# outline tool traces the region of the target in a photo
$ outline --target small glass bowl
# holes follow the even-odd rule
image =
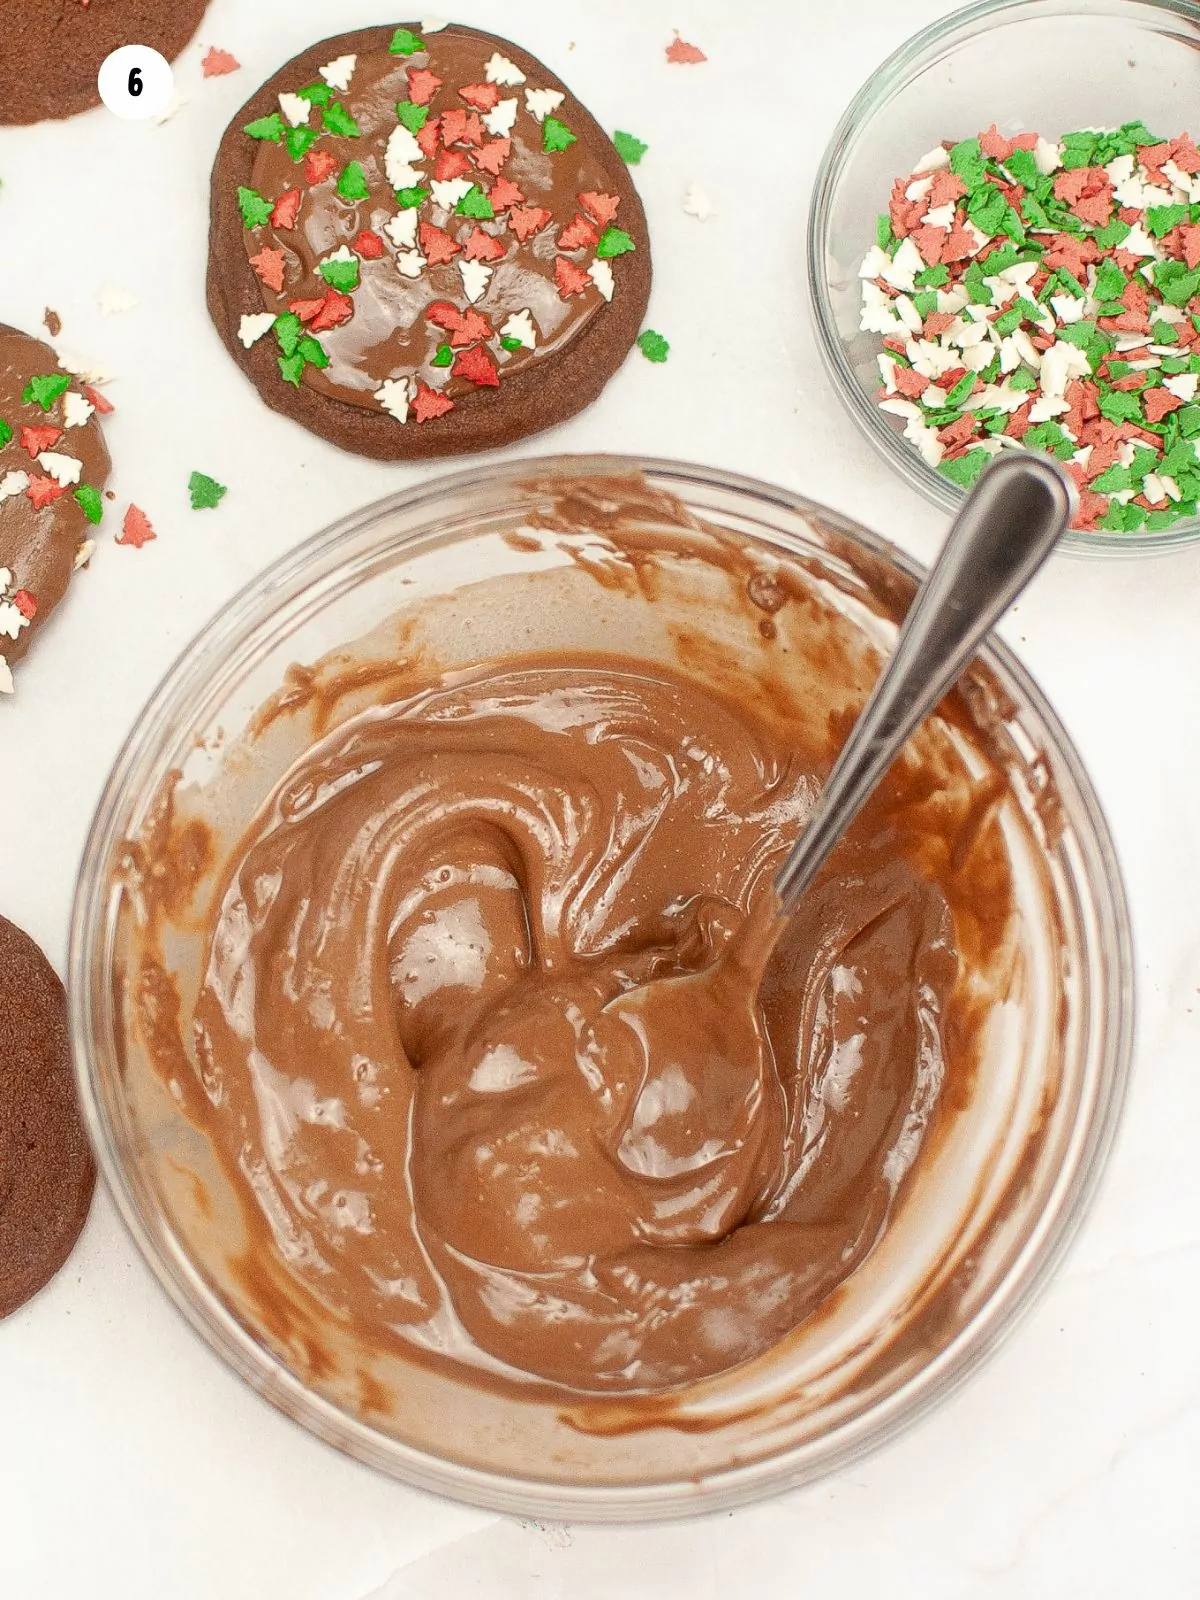
[[[1131,1053],[1133,968],[1125,898],[1109,835],[1086,774],[1044,696],[1002,642],[989,642],[963,681],[962,704],[1011,780],[995,807],[1020,889],[1015,976],[964,1104],[944,1126],[876,1250],[823,1309],[759,1359],[687,1391],[646,1425],[591,1428],[555,1403],[494,1393],[395,1357],[385,1375],[394,1409],[363,1408],[358,1349],[344,1370],[306,1364],[241,1294],[235,1262],[237,1205],[180,1104],[148,1064],[127,1000],[139,987],[138,900],[125,889],[131,841],[154,829],[167,792],[175,819],[197,816],[221,843],[200,875],[220,880],[224,852],[313,733],[256,715],[297,664],[363,662],[368,687],[404,653],[445,668],[528,649],[574,648],[669,662],[678,639],[663,594],[713,571],[689,552],[618,584],[604,566],[604,508],[635,485],[639,515],[677,530],[709,528],[770,564],[792,563],[887,650],[920,571],[878,536],[796,495],[718,470],[631,457],[562,457],[469,469],[389,498],[342,521],[278,562],[218,613],[157,687],[114,764],[85,846],[72,918],[69,971],[71,1033],[81,1101],[100,1166],[126,1224],[173,1304],[229,1367],[290,1418],[343,1451],[410,1484],[505,1512],[588,1520],[644,1520],[727,1508],[836,1470],[909,1426],[979,1365],[1044,1285],[1084,1215],[1106,1160],[1124,1097]],[[761,614],[745,600],[745,580],[722,576],[700,589],[702,626],[721,660],[761,661]],[[205,915],[173,914],[171,963],[183,1015],[203,969]],[[597,510],[574,554],[555,542],[563,505]],[[778,613],[779,640],[804,641],[806,609]],[[274,742],[259,765],[238,760],[245,729]]]
[[[818,174],[808,229],[808,269],[812,310],[821,353],[843,403],[866,437],[909,484],[942,509],[956,511],[964,492],[925,462],[877,402],[879,335],[860,332],[859,264],[875,237],[876,218],[887,209],[892,183],[930,149],[947,138],[965,138],[995,122],[1003,135],[1035,130],[1052,137],[1075,128],[1116,125],[1139,117],[1165,138],[1187,131],[1200,137],[1200,11],[1192,0],[981,0],[922,30],[888,58],[865,83],[837,124]],[[1152,534],[1072,530],[1061,542],[1065,550],[1128,555],[1170,550],[1200,539],[1200,517]]]

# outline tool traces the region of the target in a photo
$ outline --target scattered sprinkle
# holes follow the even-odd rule
[[[696,46],[685,41],[677,35],[671,44],[666,47],[666,60],[672,64],[697,64],[707,61],[706,54]]]
[[[173,87],[171,94],[165,106],[154,118],[155,124],[161,126],[172,120],[181,109],[190,102],[190,97],[184,93],[177,87]]]
[[[145,513],[135,504],[131,504],[126,511],[122,524],[122,533],[113,541],[117,544],[130,546],[139,550],[147,543],[156,539],[157,535]],[[193,507],[197,504],[193,488]]]
[[[636,342],[643,355],[650,361],[654,363],[662,363],[667,360],[670,347],[668,341],[659,333],[650,328],[640,334]]]
[[[215,508],[227,492],[227,487],[201,472],[193,471],[190,476],[188,486],[192,510]]]
[[[621,159],[630,166],[639,164],[650,146],[626,131],[616,130],[613,135],[613,143]]]
[[[701,186],[694,181],[687,185],[683,195],[682,204],[685,213],[702,221],[706,220],[716,214],[716,209]]]
[[[98,305],[102,315],[108,316],[120,314],[135,308],[139,303],[138,297],[130,291],[112,285],[102,288],[98,298]]]
[[[95,388],[88,384],[84,384],[81,391],[99,415],[111,414],[115,409],[112,403],[101,393]]]
[[[211,47],[204,57],[201,64],[203,77],[208,78],[227,75],[240,69],[240,63],[232,53],[217,47]]]

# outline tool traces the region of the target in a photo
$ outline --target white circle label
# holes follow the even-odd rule
[[[145,120],[159,115],[166,107],[172,95],[173,75],[171,65],[158,51],[143,45],[126,45],[110,53],[102,63],[98,76],[98,91],[105,106],[116,115],[126,120]]]

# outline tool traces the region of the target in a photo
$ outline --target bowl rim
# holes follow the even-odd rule
[[[1001,671],[1023,699],[1022,712],[1038,722],[1081,804],[1075,823],[1083,869],[1074,876],[1100,928],[1095,949],[1108,968],[1107,1010],[1098,1017],[1094,1092],[1082,1098],[1066,1157],[1051,1195],[988,1296],[947,1346],[893,1390],[829,1432],[761,1459],[692,1479],[629,1485],[568,1485],[470,1467],[390,1438],[308,1388],[250,1334],[197,1270],[163,1214],[145,1206],[149,1185],[123,1161],[106,1103],[105,1079],[118,1076],[107,1063],[117,1052],[96,1030],[95,981],[112,920],[106,873],[138,758],[167,734],[213,662],[246,645],[277,611],[295,602],[302,579],[313,580],[357,537],[400,513],[426,512],[427,522],[391,539],[403,544],[425,538],[438,505],[460,490],[480,491],[478,468],[471,466],[380,498],[300,543],[253,579],[199,631],[165,672],[121,745],[96,807],[84,846],[71,914],[67,987],[74,1068],[81,1109],[101,1174],[131,1237],[176,1311],[227,1367],[298,1427],[407,1485],[498,1512],[597,1522],[664,1520],[729,1509],[829,1475],[906,1432],[978,1370],[1044,1291],[1090,1208],[1107,1164],[1126,1098],[1134,1037],[1134,961],[1127,895],[1105,815],[1075,747],[1038,685],[1010,647],[994,635],[978,654]],[[831,529],[920,581],[921,564],[877,534],[800,494],[722,469],[618,453],[523,458],[489,468],[483,493],[493,495],[529,480],[642,473],[668,491],[698,486],[731,493],[761,511],[777,509]],[[111,970],[104,972],[105,991],[111,995]]]
[[[920,455],[884,420],[877,405],[870,400],[846,356],[843,341],[838,331],[824,263],[836,196],[845,167],[862,131],[895,94],[909,85],[939,46],[955,35],[975,33],[1001,20],[1017,22],[1055,16],[1081,21],[1121,18],[1137,26],[1137,8],[1166,14],[1193,25],[1200,48],[1200,17],[1193,0],[1099,0],[1007,0],[975,0],[922,28],[891,52],[861,85],[839,119],[823,153],[814,186],[807,227],[806,252],[810,313],[822,361],[843,406],[859,429],[905,482],[942,510],[956,512],[965,500],[965,491],[928,466]],[[1075,556],[1112,555],[1126,557],[1167,554],[1200,541],[1200,515],[1156,533],[1068,530],[1055,552]]]

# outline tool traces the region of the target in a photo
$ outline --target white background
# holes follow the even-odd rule
[[[696,1600],[776,1591],[901,1600],[1193,1598],[1200,1587],[1198,1288],[1200,1077],[1200,740],[1194,708],[1200,672],[1200,546],[1144,562],[1056,560],[1004,626],[1074,735],[1112,821],[1132,897],[1141,1001],[1136,1069],[1129,1109],[1101,1200],[1052,1290],[982,1375],[911,1436],[840,1477],[745,1512],[684,1525],[615,1531],[521,1525],[416,1495],[340,1458],[276,1415],[228,1374],[167,1307],[101,1193],[79,1249],[54,1285],[0,1328],[0,1597],[30,1600],[359,1600],[387,1583],[390,1597]],[[220,346],[203,307],[209,165],[223,127],[252,89],[296,51],[332,31],[395,19],[375,0],[215,0],[175,79],[191,101],[165,126],[123,123],[102,109],[66,123],[0,132],[0,319],[37,331],[47,304],[64,317],[63,344],[109,367],[116,491],[94,560],[18,672],[18,695],[0,707],[0,909],[38,939],[61,970],[77,856],[108,765],[145,696],[182,645],[253,573],[338,515],[439,470],[370,464],[330,448],[265,409]],[[819,367],[806,304],[802,248],[807,200],[821,151],[845,102],[880,57],[948,7],[935,0],[676,0],[464,0],[455,17],[511,35],[561,73],[606,126],[632,130],[652,146],[636,175],[649,215],[656,261],[650,320],[673,344],[665,367],[633,354],[589,412],[519,452],[613,449],[697,458],[804,490],[929,558],[946,522],[888,473],[851,428]],[[140,551],[111,543],[130,499],[149,513],[160,537]],[[191,512],[185,486],[194,467],[230,485],[218,511]],[[662,53],[676,27],[710,55],[704,66],[667,66]],[[234,51],[243,70],[204,82],[198,60],[210,43]],[[696,178],[720,210],[703,224],[681,211],[680,195]],[[97,297],[110,284],[138,295],[136,309],[103,318]]]

